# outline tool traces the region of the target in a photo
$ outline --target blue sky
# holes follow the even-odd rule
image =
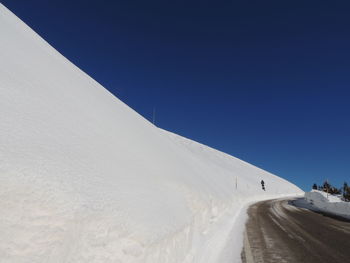
[[[66,57],[147,119],[151,119],[154,106],[156,110],[156,125],[226,152],[289,180],[307,191],[314,182],[321,183],[328,178],[331,183],[340,186],[344,180],[350,182],[350,108],[349,104],[350,68],[350,5],[345,1],[140,1],[123,1],[3,0],[2,3],[23,20]]]

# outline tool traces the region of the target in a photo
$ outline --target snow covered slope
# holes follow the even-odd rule
[[[184,262],[206,263],[230,260],[238,253],[222,258],[222,253],[229,238],[234,237],[239,245],[241,237],[239,233],[230,233],[241,208],[250,201],[290,194],[301,193],[300,189],[286,181],[240,160],[195,142],[157,128],[116,98],[100,85],[67,60],[9,11],[0,4],[0,212],[0,262],[22,263],[81,262],[147,262],[151,263]],[[260,185],[261,178],[266,182],[267,192],[262,191]]]
[[[310,191],[312,192],[306,192],[305,195],[305,199],[310,205],[311,203],[311,208],[320,211],[331,214],[350,219],[350,203],[348,202],[342,201],[338,196],[334,196],[326,193],[322,191],[314,190]]]

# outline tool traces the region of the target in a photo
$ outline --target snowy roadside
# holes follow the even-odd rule
[[[247,212],[249,207],[254,204],[261,201],[265,201],[274,199],[295,198],[301,197],[304,194],[281,194],[277,195],[265,196],[261,198],[256,197],[248,199],[242,204],[240,209],[235,216],[231,223],[231,230],[226,232],[226,241],[224,245],[220,251],[220,253],[216,259],[208,262],[217,263],[215,262],[232,263],[241,262],[241,254],[243,247],[244,238],[245,230],[245,226],[248,219],[248,215]]]
[[[303,194],[281,194],[279,195],[267,195],[263,197],[257,197],[250,198],[233,203],[229,210],[221,217],[212,217],[207,226],[202,223],[207,220],[205,213],[196,218],[191,225],[187,227],[180,233],[175,236],[170,236],[161,242],[163,243],[156,245],[164,248],[169,254],[166,256],[162,254],[162,250],[159,250],[160,253],[152,253],[149,251],[145,254],[156,256],[147,258],[147,262],[152,262],[158,258],[163,258],[165,263],[174,260],[174,262],[193,263],[241,263],[241,254],[243,247],[245,229],[245,225],[248,219],[247,211],[250,206],[257,202],[281,198],[294,198],[301,197]],[[186,240],[191,240],[190,245],[187,251],[182,251],[186,256],[184,261],[176,261],[181,259],[177,257],[179,250],[173,249],[183,247],[182,243]],[[173,248],[168,247],[172,244]]]
[[[316,190],[312,190],[311,192],[306,192],[305,195],[305,199],[309,206],[307,208],[326,213],[331,214],[345,218],[350,219],[350,202],[346,202],[341,200],[342,199],[336,196],[330,195],[324,192]]]

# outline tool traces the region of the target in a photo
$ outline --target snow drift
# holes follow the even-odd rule
[[[151,263],[184,262],[224,262],[239,258],[241,234],[233,231],[237,216],[242,207],[250,201],[297,193],[302,191],[289,182],[233,157],[182,137],[157,128],[123,103],[61,55],[0,3],[0,211],[0,252],[1,262],[21,263],[26,262],[86,262],[147,262]],[[228,257],[222,257],[229,240],[237,243],[235,250],[226,250]],[[259,183],[262,178],[266,182],[267,192],[262,191]]]
[[[312,209],[331,214],[350,219],[350,203],[348,202],[342,201],[338,196],[330,195],[322,191],[314,190],[310,191],[312,192],[306,192],[305,195],[305,199],[308,203],[312,205]]]

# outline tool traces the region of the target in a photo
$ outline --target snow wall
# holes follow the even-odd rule
[[[231,156],[195,142],[157,128],[115,97],[95,81],[67,60],[0,3],[0,220],[0,257],[2,263],[47,263],[60,262],[147,263],[194,262],[199,263],[224,262],[238,262],[241,246],[242,226],[235,227],[239,213],[248,202],[302,192],[296,186],[278,177]],[[261,191],[260,179],[266,182],[267,192]]]
[[[316,210],[327,213],[350,219],[350,202],[346,202],[341,200],[340,198],[336,196],[328,195],[324,192],[316,190],[312,190],[311,192],[307,192],[305,193],[305,197],[306,201],[312,205]]]

